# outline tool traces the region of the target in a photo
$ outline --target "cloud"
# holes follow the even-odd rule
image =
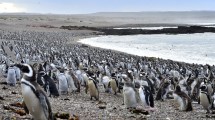
[[[2,2],[4,3],[0,3],[0,13],[11,13],[22,12],[26,12],[26,9],[18,6],[16,4],[12,3]]]

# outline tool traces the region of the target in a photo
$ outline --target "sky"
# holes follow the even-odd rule
[[[87,13],[104,12],[131,12],[152,11],[215,11],[215,0],[0,0],[0,13],[14,13],[18,12],[35,13],[39,13],[66,14],[83,14]]]

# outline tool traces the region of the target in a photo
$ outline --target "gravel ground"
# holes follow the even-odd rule
[[[133,113],[126,109],[123,104],[123,99],[122,94],[114,95],[111,93],[105,93],[103,88],[104,87],[100,86],[100,101],[90,100],[89,94],[85,94],[83,86],[81,92],[82,93],[71,93],[68,95],[61,96],[57,98],[49,98],[53,109],[53,113],[69,113],[71,117],[73,115],[78,116],[80,120],[100,120],[98,119],[107,120],[134,120],[138,119],[159,120],[165,119],[176,120],[183,120],[187,119],[198,120],[202,120],[206,119],[211,120],[215,119],[206,117],[205,110],[198,104],[193,104],[194,110],[191,112],[184,112],[177,110],[177,106],[171,98],[163,102],[155,101],[155,105],[157,109],[155,112],[150,112],[149,115],[139,114]],[[20,102],[22,99],[21,93],[20,84],[15,87],[4,85],[1,84],[0,87],[1,91],[0,95],[2,98],[0,101],[1,106],[0,109],[0,118],[7,118],[7,116],[11,118],[13,117],[17,119],[26,118],[30,118],[30,115],[21,116],[9,110],[5,110],[2,106],[9,105],[10,107],[10,104]],[[139,104],[138,108],[142,108],[141,104]],[[20,108],[16,107],[16,109],[24,109]],[[2,78],[3,81],[6,78]]]

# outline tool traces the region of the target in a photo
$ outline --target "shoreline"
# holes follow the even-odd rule
[[[88,39],[101,37],[108,36],[110,35],[101,35],[103,36],[97,35],[99,36],[89,36],[86,38],[82,38],[76,39],[78,40],[74,42],[77,42],[74,44],[80,44],[88,47],[95,48],[103,50],[111,50],[112,52],[119,53],[123,53],[123,54],[135,57],[142,57],[150,60],[150,59],[154,61],[158,60],[160,61],[173,62],[183,64],[191,65],[200,66],[204,66],[209,65],[208,63],[204,64],[196,63],[191,63],[182,61],[178,61],[170,59],[167,59],[159,57],[155,57],[145,56],[137,55],[129,53],[128,53],[121,51],[107,48],[103,48],[98,46],[94,46],[86,43],[82,43],[81,40],[83,40]],[[112,35],[115,36],[119,36],[117,35]],[[215,65],[211,65],[209,66],[213,66]]]

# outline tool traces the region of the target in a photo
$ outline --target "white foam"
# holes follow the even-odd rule
[[[200,33],[196,34],[192,34],[174,35],[167,35],[163,34],[155,35],[136,35],[130,36],[132,35],[124,36],[104,36],[92,38],[83,39],[79,41],[79,42],[93,46],[120,51],[131,54],[135,55],[153,57],[157,57],[161,58],[168,59],[190,63],[206,64],[215,65],[215,34],[211,33]]]

